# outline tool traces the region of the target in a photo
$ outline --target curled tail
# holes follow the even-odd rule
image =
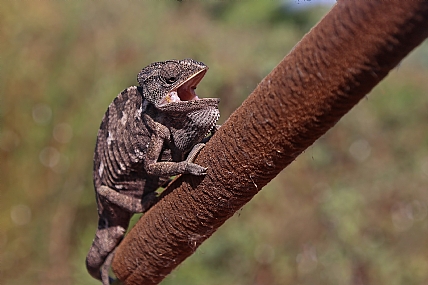
[[[99,227],[97,231],[91,247],[88,254],[86,258],[86,266],[87,270],[91,276],[97,279],[102,281],[103,285],[109,285],[108,269],[109,270],[113,255],[115,249],[123,238],[126,230],[123,226],[119,225],[115,225],[110,227],[104,228]]]

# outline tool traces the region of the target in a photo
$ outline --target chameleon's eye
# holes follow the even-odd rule
[[[166,79],[165,77],[165,82],[168,84],[172,84],[177,81],[177,78],[175,77],[167,77]]]
[[[163,66],[160,72],[160,75],[162,79],[165,83],[169,85],[174,83],[177,82],[180,77],[180,68],[177,62],[171,61],[169,61]]]

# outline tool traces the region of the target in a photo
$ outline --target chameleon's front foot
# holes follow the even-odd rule
[[[199,176],[204,175],[206,175],[206,172],[207,168],[206,168],[194,163],[193,162],[201,150],[205,147],[205,143],[197,143],[192,149],[188,155],[186,160],[184,161],[187,163],[186,168],[186,173]]]

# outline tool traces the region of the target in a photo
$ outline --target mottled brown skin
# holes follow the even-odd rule
[[[89,273],[95,278],[102,280],[104,285],[109,284],[108,272],[114,250],[123,238],[133,213],[144,213],[158,201],[155,190],[166,183],[172,176],[181,174],[206,175],[206,168],[192,162],[194,157],[204,145],[201,141],[210,133],[217,129],[216,123],[219,116],[218,99],[199,99],[193,91],[208,69],[204,64],[190,59],[154,63],[142,69],[138,76],[139,87],[133,86],[126,89],[117,96],[107,109],[99,129],[94,157],[94,181],[99,219],[98,228],[92,245],[86,259],[86,265]]]

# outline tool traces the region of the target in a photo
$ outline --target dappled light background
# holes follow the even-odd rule
[[[254,0],[238,1],[198,0],[168,1],[58,1],[5,0],[0,8],[0,285],[40,284],[101,284],[86,273],[84,259],[94,236],[97,220],[92,177],[92,160],[97,130],[107,106],[120,91],[136,83],[136,76],[141,68],[152,62],[170,59],[194,58],[207,64],[211,68],[196,92],[203,97],[220,97],[221,123],[237,108],[263,78],[292,48],[307,31],[330,9],[332,1],[260,1]],[[161,284],[228,284],[232,285],[299,284],[428,284],[428,46],[425,42],[409,56],[378,86],[332,129],[298,158],[170,275]]]

